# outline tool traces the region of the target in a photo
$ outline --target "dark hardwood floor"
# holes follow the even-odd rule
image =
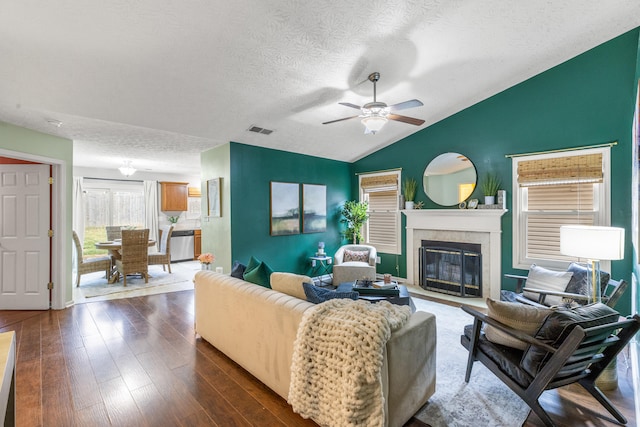
[[[313,426],[317,425],[296,415],[285,401],[205,341],[195,338],[193,326],[193,290],[172,293],[82,304],[60,311],[0,311],[0,332],[15,330],[17,338],[17,426],[251,426]],[[586,426],[617,425],[598,415],[606,413],[595,400],[576,389],[545,393],[543,405],[559,425]],[[630,373],[624,371],[626,365],[619,363],[620,389],[609,395],[634,425],[633,397]],[[524,426],[541,426],[536,416],[531,414]],[[425,426],[420,422],[412,420],[406,425],[412,427]]]

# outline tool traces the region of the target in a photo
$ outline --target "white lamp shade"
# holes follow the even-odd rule
[[[616,260],[623,259],[624,255],[624,243],[625,229],[616,227],[568,225],[560,227],[560,252],[565,255],[594,260]]]
[[[387,118],[379,116],[370,116],[362,119],[361,121],[370,132],[374,134],[383,128],[383,127],[387,122]]]

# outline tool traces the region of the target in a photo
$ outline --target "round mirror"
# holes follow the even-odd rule
[[[438,204],[444,206],[450,206],[457,205],[465,200],[471,195],[475,188],[477,180],[477,176],[475,168],[472,162],[465,156],[458,153],[444,153],[432,160],[427,166],[424,172],[423,181],[423,186],[425,194],[433,201]]]

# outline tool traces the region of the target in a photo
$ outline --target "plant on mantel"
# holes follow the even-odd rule
[[[494,204],[495,198],[501,184],[501,180],[497,174],[491,172],[487,173],[481,183],[482,190],[485,197],[485,204]]]
[[[417,181],[413,178],[406,178],[403,182],[402,186],[403,188],[403,192],[405,199],[405,209],[413,209],[414,202],[416,194],[417,186]]]

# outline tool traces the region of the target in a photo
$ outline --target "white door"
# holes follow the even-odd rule
[[[49,281],[50,247],[50,238],[48,234],[50,219],[49,165],[2,164],[0,168],[0,309],[49,309],[49,291],[47,285]]]

